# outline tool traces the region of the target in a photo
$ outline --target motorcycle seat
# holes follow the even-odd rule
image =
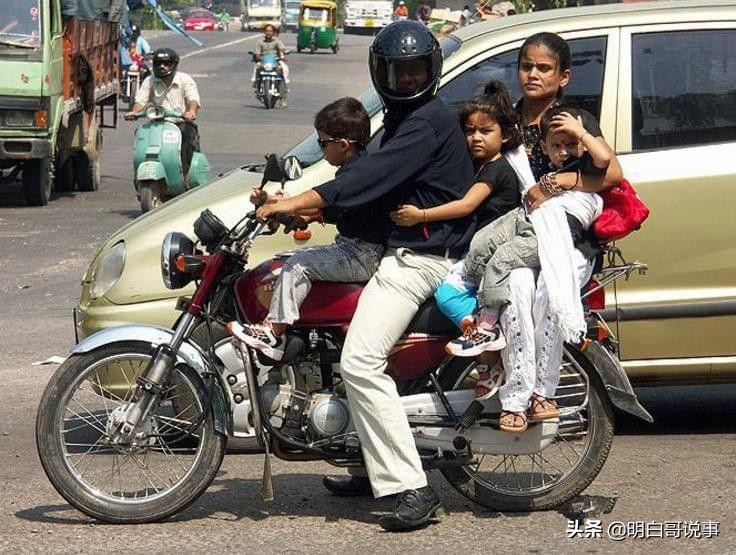
[[[461,333],[455,324],[451,321],[439,310],[433,297],[423,303],[420,307],[417,313],[406,329],[407,333],[423,333],[433,335],[449,336],[454,337]]]

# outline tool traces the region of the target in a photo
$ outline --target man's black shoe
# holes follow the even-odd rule
[[[402,492],[397,496],[393,514],[384,516],[378,521],[382,528],[388,531],[406,531],[424,527],[431,519],[441,517],[444,513],[440,499],[429,485],[416,490],[407,490]]]
[[[368,477],[360,476],[354,476],[332,477],[325,476],[323,479],[323,485],[332,493],[337,496],[349,497],[364,496],[372,495],[372,489]]]

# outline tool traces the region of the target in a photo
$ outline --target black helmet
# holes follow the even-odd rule
[[[166,77],[175,73],[179,62],[179,56],[173,49],[167,48],[159,48],[154,51],[152,55],[152,64],[155,77],[160,78]]]
[[[369,61],[371,77],[374,86],[386,106],[390,108],[420,102],[434,95],[440,80],[442,67],[442,52],[438,41],[425,25],[417,21],[405,20],[391,23],[379,32],[370,48]]]
[[[137,25],[133,24],[130,28],[131,35],[133,39],[134,40],[141,36],[141,31],[139,27]]]

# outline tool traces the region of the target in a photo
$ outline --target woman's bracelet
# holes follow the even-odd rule
[[[565,190],[558,184],[556,174],[557,173],[553,172],[545,174],[540,178],[539,183],[540,188],[546,195],[551,196],[561,194]]]

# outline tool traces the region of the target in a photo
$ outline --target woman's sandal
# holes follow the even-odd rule
[[[551,420],[559,418],[559,411],[555,400],[546,398],[537,394],[533,394],[531,400],[531,405],[528,412],[529,421],[533,423],[547,420]]]
[[[521,433],[526,431],[528,426],[527,415],[525,412],[515,412],[502,410],[499,416],[499,429],[502,431],[514,433]]]
[[[479,375],[479,379],[476,383],[474,390],[474,401],[484,401],[496,394],[503,383],[505,378],[505,373],[502,368],[498,369],[494,368],[486,372],[481,372]]]

